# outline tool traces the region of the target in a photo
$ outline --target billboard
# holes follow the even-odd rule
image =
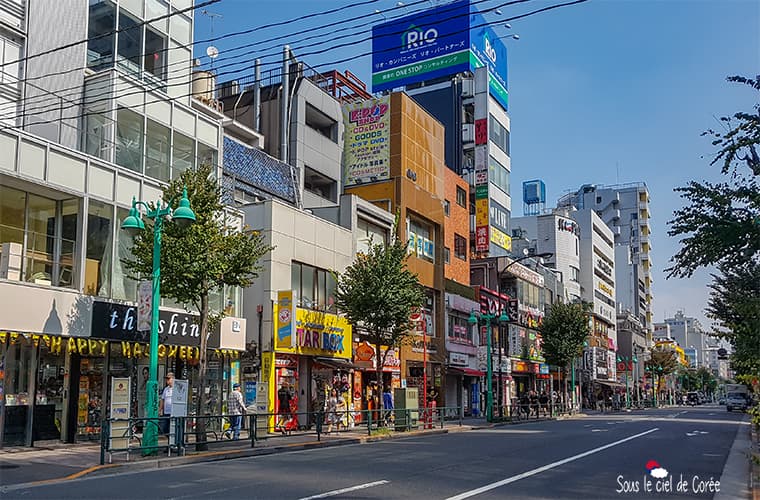
[[[390,96],[384,96],[380,98],[343,105],[343,115],[345,128],[343,166],[344,173],[343,177],[344,185],[347,186],[389,179],[390,173]]]
[[[451,3],[374,26],[372,36],[372,88],[374,92],[390,89],[443,76],[452,75],[470,69],[469,36],[469,0],[460,0]]]
[[[471,8],[469,0],[458,0],[453,2],[374,26],[372,38],[372,91],[377,92],[476,69],[484,66],[488,68],[490,93],[506,110],[508,102],[507,81],[507,50],[496,33],[476,10]]]

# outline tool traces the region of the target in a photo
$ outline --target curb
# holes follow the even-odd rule
[[[759,430],[756,426],[752,425],[750,432],[750,448],[749,452],[750,468],[750,484],[751,498],[754,500],[760,500],[760,453]]]

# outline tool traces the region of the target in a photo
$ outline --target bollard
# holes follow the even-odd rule
[[[320,441],[323,427],[324,416],[324,412],[325,411],[321,410],[317,412],[315,425],[317,436],[318,441]]]
[[[372,412],[368,410],[367,415],[368,416],[367,420],[368,436],[371,436],[372,420]]]
[[[107,443],[108,425],[109,421],[106,419],[104,419],[101,426],[101,440],[100,461],[100,465],[105,465],[105,455]]]
[[[255,444],[257,429],[257,415],[254,413],[249,416],[249,435],[251,443],[251,448],[255,448]]]

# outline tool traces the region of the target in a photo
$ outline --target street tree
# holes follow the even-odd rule
[[[185,229],[176,224],[164,224],[160,259],[162,296],[173,300],[198,313],[200,339],[197,381],[198,385],[196,407],[196,415],[205,415],[206,396],[205,386],[207,361],[207,344],[210,331],[217,326],[224,313],[221,302],[212,303],[212,296],[222,293],[224,287],[250,287],[262,269],[259,260],[273,248],[265,244],[260,233],[245,229],[240,231],[230,225],[221,202],[221,189],[210,165],[202,165],[195,169],[189,169],[163,189],[163,200],[171,200],[187,188],[188,199],[196,217],[195,223]],[[122,261],[132,278],[152,275],[153,232],[152,221],[146,221],[146,229],[136,236],[132,250],[133,258]],[[200,419],[196,427],[196,439],[201,449],[205,447],[205,420]]]
[[[378,389],[382,390],[382,370],[389,352],[407,342],[414,336],[414,325],[411,319],[412,313],[420,309],[426,296],[416,274],[407,268],[408,251],[406,242],[396,237],[394,228],[392,239],[389,243],[371,241],[367,252],[358,254],[354,262],[342,273],[336,273],[337,285],[335,296],[335,303],[339,311],[344,314],[353,326],[355,335],[363,341],[367,341],[374,346]],[[386,347],[384,354],[381,345]]]
[[[718,273],[712,275],[713,280],[709,287],[711,291],[707,309],[708,317],[715,321],[717,335],[726,339],[732,343],[733,349],[731,356],[732,368],[738,376],[760,376],[760,262],[748,260],[736,266],[720,266]]]
[[[718,149],[710,165],[720,165],[721,171],[726,180],[718,183],[691,181],[686,186],[674,189],[688,202],[687,206],[675,211],[668,234],[673,237],[681,237],[681,248],[671,259],[672,265],[666,269],[669,277],[690,277],[697,269],[714,265],[732,266],[760,255],[760,143],[760,104],[755,104],[752,111],[740,111],[731,116],[719,118],[724,130],[708,130],[702,134],[711,137],[713,146]],[[753,78],[733,76],[726,79],[730,82],[746,85],[755,92],[756,98],[760,97],[760,76]]]
[[[650,357],[645,363],[645,369],[650,372],[655,380],[655,389],[658,389],[661,385],[662,378],[673,373],[678,369],[679,363],[674,350],[661,347],[654,347],[650,353]]]
[[[589,322],[589,313],[592,306],[588,303],[569,303],[557,302],[552,305],[539,328],[542,340],[542,352],[549,363],[562,369],[565,382],[565,392],[567,395],[567,369],[574,360],[581,355],[585,343],[591,332]]]

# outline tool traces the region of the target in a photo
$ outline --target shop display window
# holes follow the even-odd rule
[[[31,437],[27,435],[27,422],[32,400],[30,396],[34,374],[33,368],[34,356],[34,347],[32,341],[23,335],[8,335],[4,358],[3,377],[3,385],[5,400],[4,431],[3,444],[7,446],[24,446],[29,444]]]
[[[80,371],[77,406],[77,434],[79,439],[85,439],[96,440],[100,438],[101,424],[104,410],[105,382],[104,376],[105,370],[105,357],[81,357],[80,362]]]
[[[33,426],[34,440],[49,440],[60,439],[63,408],[65,358],[63,353],[52,353],[44,343],[39,343],[39,359],[37,365],[37,380]]]

